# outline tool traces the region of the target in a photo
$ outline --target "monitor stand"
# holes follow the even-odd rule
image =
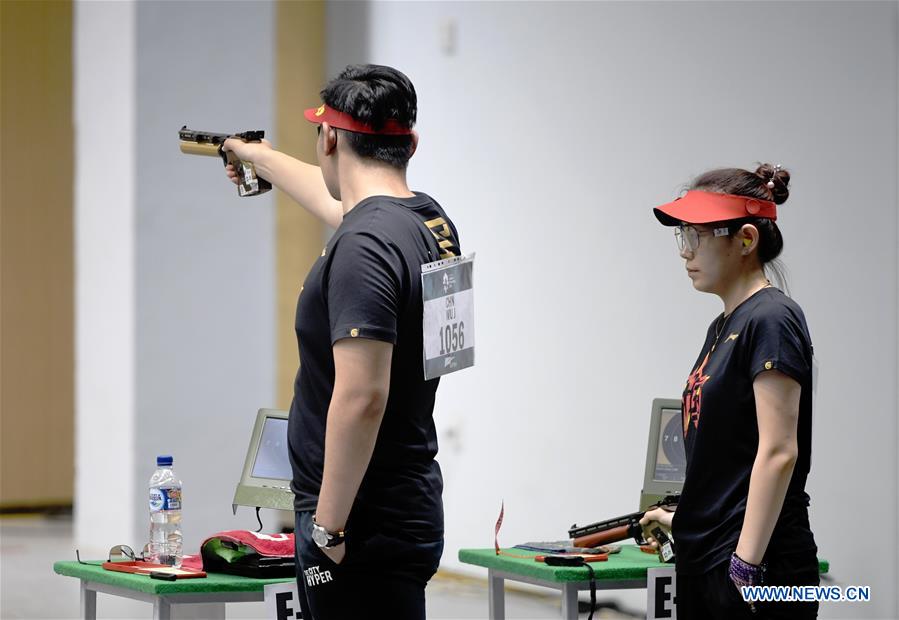
[[[235,493],[232,505],[233,514],[236,514],[237,506],[240,505],[245,506],[267,508],[294,512],[294,493],[288,489],[278,488],[252,487],[238,484]]]

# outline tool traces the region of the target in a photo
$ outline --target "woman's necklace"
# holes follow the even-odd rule
[[[725,315],[723,313],[716,323],[715,339],[709,353],[714,352],[714,351],[718,343],[719,339],[724,327],[729,319],[733,312],[729,313],[731,314]]]
[[[725,315],[723,313],[716,323],[715,335],[715,339],[709,353],[714,351],[718,343],[720,337],[728,321],[735,311],[739,306],[758,292],[764,289],[772,286],[771,282],[766,280],[766,283],[753,291],[730,312],[732,313]]]

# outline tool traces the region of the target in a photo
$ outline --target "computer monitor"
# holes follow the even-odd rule
[[[680,494],[682,489],[686,471],[686,459],[683,439],[682,404],[680,400],[670,399],[653,399],[652,406],[644,480],[640,501],[640,511],[668,496]]]
[[[292,511],[294,506],[294,497],[290,487],[292,472],[289,459],[287,430],[288,422],[288,412],[270,409],[260,409],[257,414],[246,457],[241,479],[235,491],[232,507],[235,514],[238,505],[286,510]]]

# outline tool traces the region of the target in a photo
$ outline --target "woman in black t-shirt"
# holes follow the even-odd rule
[[[720,296],[725,311],[712,322],[683,393],[683,428],[687,462],[686,477],[679,505],[674,513],[658,509],[648,512],[641,523],[650,531],[657,522],[672,529],[676,547],[678,617],[684,620],[699,618],[816,618],[817,602],[755,602],[743,600],[741,585],[818,585],[817,549],[809,525],[805,484],[810,465],[812,400],[813,348],[803,313],[797,304],[769,282],[765,270],[777,272],[773,264],[784,244],[776,223],[777,207],[787,199],[790,174],[779,166],[763,165],[754,172],[740,169],[718,169],[699,176],[685,196],[653,210],[662,224],[673,227],[688,274],[695,289]]]

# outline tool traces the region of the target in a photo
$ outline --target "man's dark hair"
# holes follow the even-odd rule
[[[382,129],[389,119],[393,119],[403,126],[411,128],[415,124],[417,111],[417,98],[413,83],[401,72],[388,66],[370,65],[350,65],[321,91],[322,101],[333,109],[349,114],[355,119],[370,125],[376,130]],[[400,169],[405,169],[413,152],[413,142],[411,135],[375,135],[344,131],[347,140],[354,152],[360,156],[383,162]]]

